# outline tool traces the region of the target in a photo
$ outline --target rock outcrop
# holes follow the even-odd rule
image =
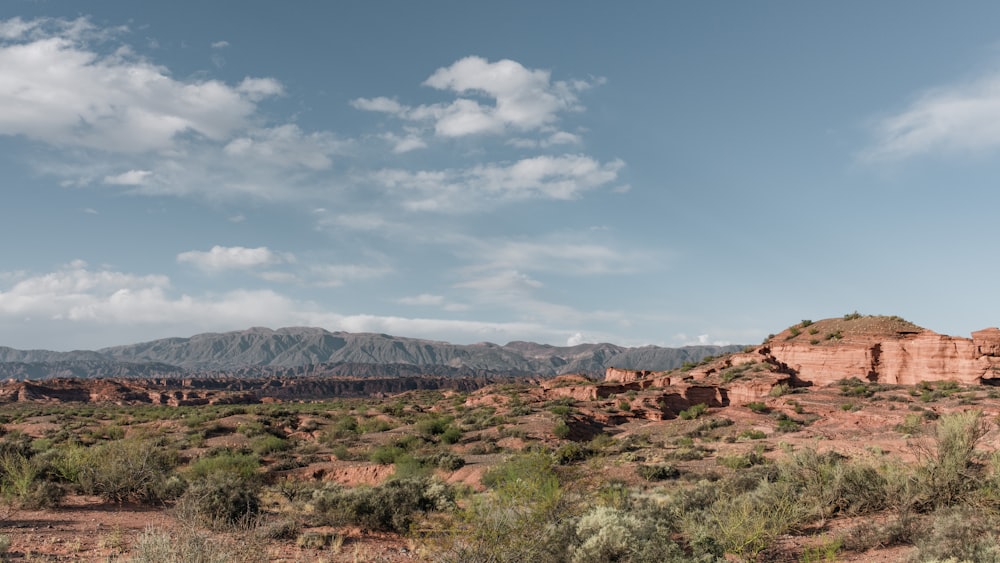
[[[854,317],[842,319],[831,319],[788,329],[756,349],[761,359],[780,368],[800,381],[817,385],[827,385],[844,379],[855,378],[881,383],[911,385],[927,382],[950,380],[969,385],[978,384],[1000,377],[1000,329],[992,328],[974,332],[970,338],[942,335],[913,325],[895,317]]]

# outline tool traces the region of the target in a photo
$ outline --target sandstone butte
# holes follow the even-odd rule
[[[763,344],[739,354],[734,354],[685,370],[658,372],[609,368],[599,389],[574,388],[575,392],[603,396],[633,389],[662,388],[675,399],[674,411],[695,400],[678,400],[696,390],[703,394],[713,387],[718,402],[725,404],[743,404],[765,397],[775,385],[806,386],[825,386],[850,378],[886,384],[916,385],[922,382],[953,381],[966,385],[1000,384],[1000,328],[989,328],[974,332],[967,338],[938,334],[897,317],[853,315],[840,318],[803,322],[768,338]],[[735,377],[725,377],[735,371],[740,374]]]

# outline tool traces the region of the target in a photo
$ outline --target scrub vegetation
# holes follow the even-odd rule
[[[0,418],[0,494],[8,523],[18,511],[58,511],[89,497],[109,506],[137,506],[170,516],[173,527],[100,532],[94,548],[80,548],[76,555],[86,558],[99,554],[132,561],[230,561],[366,559],[367,542],[383,542],[390,552],[425,561],[643,562],[648,561],[830,561],[898,547],[912,561],[1000,561],[1000,455],[993,454],[997,425],[981,406],[962,407],[962,401],[989,404],[987,390],[937,384],[942,412],[934,418],[920,415],[922,390],[848,381],[804,394],[788,387],[744,408],[695,405],[666,421],[630,419],[616,426],[594,422],[622,416],[605,408],[621,398],[540,400],[531,383],[475,393],[411,392],[391,400],[359,399],[306,403],[183,407],[8,404]],[[888,428],[899,448],[893,455],[875,447],[845,451],[805,436],[819,419],[812,395],[824,398],[826,417],[858,416],[839,405],[897,411],[900,422]],[[5,529],[0,548],[27,556],[24,538]]]

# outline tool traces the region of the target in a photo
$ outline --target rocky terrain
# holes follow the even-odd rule
[[[9,381],[0,386],[0,508],[0,545],[11,559],[65,560],[149,557],[151,538],[176,551],[185,542],[228,549],[225,561],[450,561],[514,559],[544,561],[993,561],[1000,557],[1000,516],[995,491],[1000,489],[1000,391],[993,386],[995,361],[1000,355],[1000,329],[983,329],[966,338],[940,335],[899,318],[854,315],[797,323],[756,346],[662,370],[607,366],[599,378],[583,374],[506,378],[488,371],[475,378],[414,376],[407,363],[391,378],[334,376],[314,366],[241,368],[291,371],[284,377],[168,377]],[[140,495],[109,493],[82,467],[120,468],[150,447],[167,466],[156,488]],[[206,486],[220,487],[227,499],[252,490],[255,523],[224,526],[189,511],[207,501]],[[544,346],[513,342],[509,347],[528,357],[551,354]],[[413,512],[387,514],[372,507],[405,507]],[[105,459],[122,447],[127,459]]]

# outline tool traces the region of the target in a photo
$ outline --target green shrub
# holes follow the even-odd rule
[[[553,433],[556,438],[564,439],[568,437],[571,431],[569,425],[565,421],[561,420],[554,425],[553,429]]]
[[[769,396],[775,398],[780,397],[787,394],[791,392],[791,388],[787,383],[784,383],[773,386],[769,392]]]
[[[192,516],[204,525],[214,529],[224,529],[247,524],[260,512],[260,500],[255,482],[241,478],[237,475],[223,472],[215,472],[191,482],[179,501],[179,510],[183,514]]]
[[[589,449],[576,442],[569,442],[560,446],[553,454],[556,461],[559,465],[565,465],[585,459],[590,455]]]
[[[598,506],[591,509],[578,520],[575,527],[575,533],[579,543],[571,548],[571,563],[603,563],[612,561],[631,562],[651,562],[674,561],[687,559],[682,549],[671,540],[668,529],[658,525],[654,519],[635,516],[623,510],[606,506]]]
[[[553,458],[543,452],[516,456],[486,472],[482,479],[483,484],[491,488],[488,493],[473,497],[470,502],[457,516],[456,526],[443,538],[438,550],[439,560],[449,562],[480,561],[512,562],[517,561],[553,561],[564,560],[573,536],[572,506],[567,501],[553,467]]]
[[[235,475],[243,480],[250,481],[259,478],[259,472],[260,462],[258,457],[251,454],[235,452],[228,450],[223,450],[214,454],[199,458],[191,464],[186,474],[191,480],[204,478],[216,473],[226,473]]]
[[[743,469],[766,463],[767,459],[757,452],[747,452],[747,453],[728,456],[717,456],[717,462],[718,464],[731,469]]]
[[[762,431],[754,429],[749,429],[741,432],[737,435],[737,439],[756,440],[767,438],[767,434]]]
[[[766,414],[770,412],[770,409],[764,402],[751,402],[746,405],[748,409],[755,413],[760,414]]]
[[[417,425],[417,430],[422,434],[429,437],[434,436],[438,436],[445,433],[452,421],[454,417],[444,417],[435,415],[420,421]]]
[[[427,511],[447,509],[454,503],[454,494],[450,487],[438,481],[423,479],[391,480],[377,487],[359,487],[351,489],[334,488],[317,491],[314,495],[312,504],[318,512],[325,516],[327,522],[332,525],[356,525],[368,530],[408,533],[415,518]]]
[[[976,486],[979,481],[978,466],[974,461],[975,448],[989,429],[979,410],[972,410],[941,416],[937,423],[932,450],[924,452],[924,462],[919,472],[921,478],[925,500],[935,506],[951,506],[955,504]]]
[[[936,511],[933,515],[933,522],[928,533],[921,535],[916,542],[918,550],[916,561],[931,561],[944,560],[967,561],[981,563],[1000,563],[1000,538],[997,534],[996,522],[985,516],[982,511],[971,506],[962,506],[953,508],[946,508]]]
[[[449,426],[445,431],[441,433],[440,438],[443,443],[448,444],[455,444],[459,442],[463,436],[463,432],[458,428],[454,426]]]
[[[292,447],[288,440],[269,434],[264,434],[255,437],[251,440],[250,445],[251,449],[259,455],[267,455],[278,452],[285,451]]]
[[[444,452],[432,458],[438,468],[448,471],[455,471],[465,466],[466,463],[464,458],[458,455],[448,452]]]
[[[710,506],[708,522],[712,530],[711,534],[720,546],[728,553],[734,554],[745,561],[756,561],[760,553],[767,549],[778,536],[784,534],[803,521],[804,515],[794,493],[788,485],[780,483],[770,483],[764,482],[756,490],[731,498],[721,499]]]
[[[703,403],[699,403],[679,412],[679,418],[686,420],[691,420],[696,419],[708,410],[708,405]]]
[[[658,481],[677,478],[680,474],[679,470],[671,465],[663,464],[658,464],[654,465],[639,465],[636,470],[639,476],[648,481]]]
[[[6,500],[17,507],[33,509],[50,507],[56,505],[64,493],[63,489],[56,484],[45,480],[42,474],[42,469],[37,458],[28,458],[15,453],[9,453],[0,457],[0,490]]]
[[[375,448],[369,455],[369,459],[371,462],[383,465],[389,465],[394,463],[402,456],[406,453],[406,450],[397,446],[391,446],[386,445]]]
[[[170,473],[177,463],[177,454],[162,447],[152,440],[134,438],[108,442],[86,449],[77,477],[79,484],[84,493],[98,495],[109,501],[118,502],[130,501],[145,502],[156,502],[168,499],[175,493],[167,486]]]

